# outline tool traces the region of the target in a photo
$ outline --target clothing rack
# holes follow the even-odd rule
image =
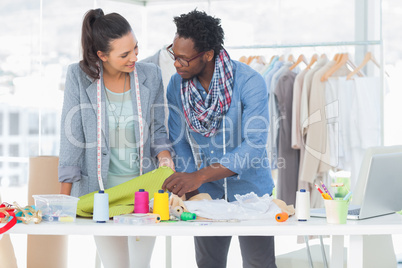
[[[331,47],[354,46],[363,46],[376,45],[380,46],[380,79],[381,87],[380,108],[381,116],[380,114],[381,122],[381,145],[384,145],[384,120],[384,107],[385,85],[385,74],[383,49],[382,30],[382,24],[380,30],[380,40],[351,41],[337,42],[326,42],[290,44],[269,44],[255,45],[233,46],[228,46],[225,48],[230,49],[238,50],[247,49],[269,49],[292,48],[315,47]],[[381,22],[382,20],[382,10],[381,13]]]
[[[272,49],[287,48],[310,47],[314,47],[341,46],[360,46],[377,45],[381,45],[383,41],[379,40],[368,40],[366,41],[361,41],[339,42],[330,42],[314,43],[286,44],[273,44],[261,45],[229,46],[225,47],[228,49],[264,49],[268,48]]]

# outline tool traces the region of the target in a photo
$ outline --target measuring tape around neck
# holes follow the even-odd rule
[[[98,79],[97,82],[97,176],[100,190],[104,191],[104,186],[101,174],[101,159],[102,153],[101,155],[102,140],[101,125],[102,121],[101,98],[101,79]],[[135,67],[134,69],[134,73],[136,92],[137,108],[138,112],[140,137],[140,175],[144,174],[143,173],[143,154],[144,144],[143,123],[142,110],[140,94],[138,77],[137,72]]]

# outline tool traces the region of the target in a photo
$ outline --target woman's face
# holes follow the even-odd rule
[[[103,63],[106,68],[111,68],[121,72],[130,72],[134,70],[135,62],[139,59],[137,58],[138,52],[138,42],[134,34],[131,32],[126,35],[118,39],[111,41],[110,46],[111,47],[110,51],[107,55],[102,53],[101,53],[100,57]]]

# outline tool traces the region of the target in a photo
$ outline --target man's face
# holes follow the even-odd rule
[[[207,63],[204,58],[205,54],[201,53],[194,48],[194,43],[192,39],[188,38],[188,39],[180,37],[176,35],[173,42],[172,50],[176,59],[174,65],[176,69],[178,74],[184,79],[191,79],[194,77],[199,75],[204,69]],[[188,64],[188,66],[183,66],[176,58],[180,58],[185,61],[192,60]],[[198,58],[197,55],[201,55]]]

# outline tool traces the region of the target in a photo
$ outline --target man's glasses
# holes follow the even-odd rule
[[[169,53],[170,57],[175,61],[177,61],[184,67],[188,67],[190,62],[199,57],[205,54],[207,52],[205,51],[198,54],[194,57],[188,60],[178,57],[176,57],[172,49],[173,43],[166,48],[166,49]]]

